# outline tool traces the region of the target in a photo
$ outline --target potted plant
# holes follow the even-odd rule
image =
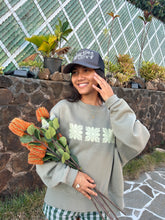
[[[33,35],[33,36],[29,38],[26,38],[24,39],[36,45],[38,50],[39,51],[40,51],[44,59],[44,68],[49,68],[51,74],[55,72],[56,71],[60,71],[61,69],[62,59],[61,55],[63,55],[67,53],[69,51],[70,47],[65,47],[61,48],[61,43],[62,39],[66,41],[67,41],[66,37],[68,36],[71,31],[72,33],[72,29],[68,28],[69,24],[68,20],[63,23],[58,17],[58,22],[60,23],[55,26],[54,34],[42,35]]]
[[[3,75],[3,67],[0,66],[0,75]]]
[[[34,73],[36,79],[38,75],[38,73],[42,70],[43,66],[43,63],[41,61],[33,60],[29,60],[27,61],[23,61],[19,63],[20,70],[21,69],[25,69]]]

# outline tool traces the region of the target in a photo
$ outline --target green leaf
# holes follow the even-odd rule
[[[59,27],[62,27],[62,20],[61,22],[60,18],[58,18],[59,23]]]
[[[65,163],[65,157],[63,155],[61,159],[62,163]]]
[[[43,159],[44,162],[49,161],[53,161],[58,162],[62,159],[57,158],[59,157],[54,156],[50,155],[52,156],[47,155],[49,154],[48,151]]]
[[[139,18],[144,21],[146,20],[141,16],[138,16],[138,18]]]
[[[65,149],[66,149],[66,152],[70,154],[70,151],[68,145],[67,145]]]
[[[44,41],[47,41],[47,36],[39,35],[41,36],[34,35],[33,36],[29,38],[26,38],[24,39],[34,44],[39,48]]]
[[[37,129],[34,130],[34,135],[37,139],[41,140],[40,133],[41,132]]]
[[[30,142],[29,145],[33,145],[40,146],[41,144],[42,143],[34,142]]]
[[[68,29],[61,35],[66,36],[70,35],[68,34],[72,32],[72,29]]]
[[[71,154],[71,156],[76,163],[79,164],[78,158],[74,155]]]
[[[54,144],[51,142],[48,143],[49,148],[52,148],[50,149],[55,150]]]
[[[41,130],[43,134],[47,131],[47,130],[43,128],[39,129]]]
[[[45,136],[47,139],[51,139],[56,133],[55,129],[53,127],[49,127],[49,129],[45,132]]]
[[[56,151],[62,156],[63,156],[64,152],[64,150],[60,148]]]
[[[63,135],[61,138],[60,136],[59,142],[65,147],[67,144],[67,140]]]
[[[61,30],[62,28],[62,32],[64,32],[67,28],[69,24],[68,20],[67,22],[66,20],[63,24]]]
[[[53,154],[48,152],[46,154],[53,157],[57,157]]]
[[[70,159],[70,155],[66,152],[63,153],[65,154],[63,154],[61,159],[62,163],[65,163],[66,160]]]
[[[50,44],[49,46],[48,42],[43,42],[38,49],[40,51],[42,51],[48,53],[50,52]]]
[[[35,130],[35,128],[33,124],[31,124],[27,129],[28,134],[33,135]]]
[[[65,151],[63,155],[65,159],[65,160],[69,160],[70,159],[70,155],[66,152]]]
[[[32,137],[28,135],[23,135],[25,136],[20,137],[20,141],[23,143],[28,143],[34,140],[33,139]]]
[[[53,123],[53,127],[55,128],[56,131],[59,127],[59,125],[58,118],[54,118],[52,122]]]
[[[41,140],[42,142],[46,142],[46,139],[43,137],[41,137]]]
[[[53,127],[53,121],[49,121],[49,126],[52,127]]]
[[[45,156],[43,159],[44,163],[45,162],[52,159],[52,157],[50,156]]]

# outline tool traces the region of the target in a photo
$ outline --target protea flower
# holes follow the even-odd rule
[[[21,141],[21,145],[25,147],[26,147],[29,151],[31,147],[32,146],[28,144],[30,143],[22,143]]]
[[[39,157],[30,152],[28,155],[28,163],[30,164],[34,164],[32,165],[36,164],[40,164],[40,165],[44,163],[44,160],[43,162],[42,158]]]
[[[9,129],[15,134],[18,136],[21,136],[25,135],[25,132],[27,129],[32,123],[27,122],[19,118],[14,118],[9,125]]]
[[[47,147],[46,147],[43,145],[37,146],[39,145],[29,145],[30,148],[29,149],[31,154],[35,155],[40,158],[44,158],[46,153]]]
[[[37,109],[36,112],[37,121],[40,122],[41,122],[41,117],[49,119],[48,118],[50,117],[49,113],[45,107],[41,107]]]

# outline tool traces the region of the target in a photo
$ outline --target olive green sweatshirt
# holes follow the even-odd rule
[[[138,155],[144,148],[149,138],[149,133],[145,126],[143,126],[139,120],[137,120],[134,112],[123,99],[119,99],[116,95],[112,95],[102,106],[95,106],[86,104],[80,101],[72,103],[65,100],[58,102],[52,109],[50,113],[51,118],[58,117],[60,125],[60,132],[67,138],[69,146],[71,152],[77,156],[79,163],[83,170],[85,172],[94,179],[98,189],[107,196],[122,209],[123,207],[123,180],[122,167],[131,159]],[[60,162],[47,162],[42,165],[37,165],[36,168],[37,172],[46,186],[47,186],[47,191],[45,197],[45,203],[54,207],[70,211],[78,212],[97,211],[91,200],[88,199],[72,187],[78,171]],[[115,143],[115,137],[116,139],[116,146]],[[116,210],[112,207],[114,211]]]

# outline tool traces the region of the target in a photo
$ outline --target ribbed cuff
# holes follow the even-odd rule
[[[108,108],[109,110],[113,104],[119,100],[120,99],[116,96],[118,95],[114,95],[110,97],[105,103],[105,104]]]
[[[67,178],[67,184],[71,186],[72,186],[74,182],[78,172],[78,170],[71,168],[70,169],[69,174]]]

